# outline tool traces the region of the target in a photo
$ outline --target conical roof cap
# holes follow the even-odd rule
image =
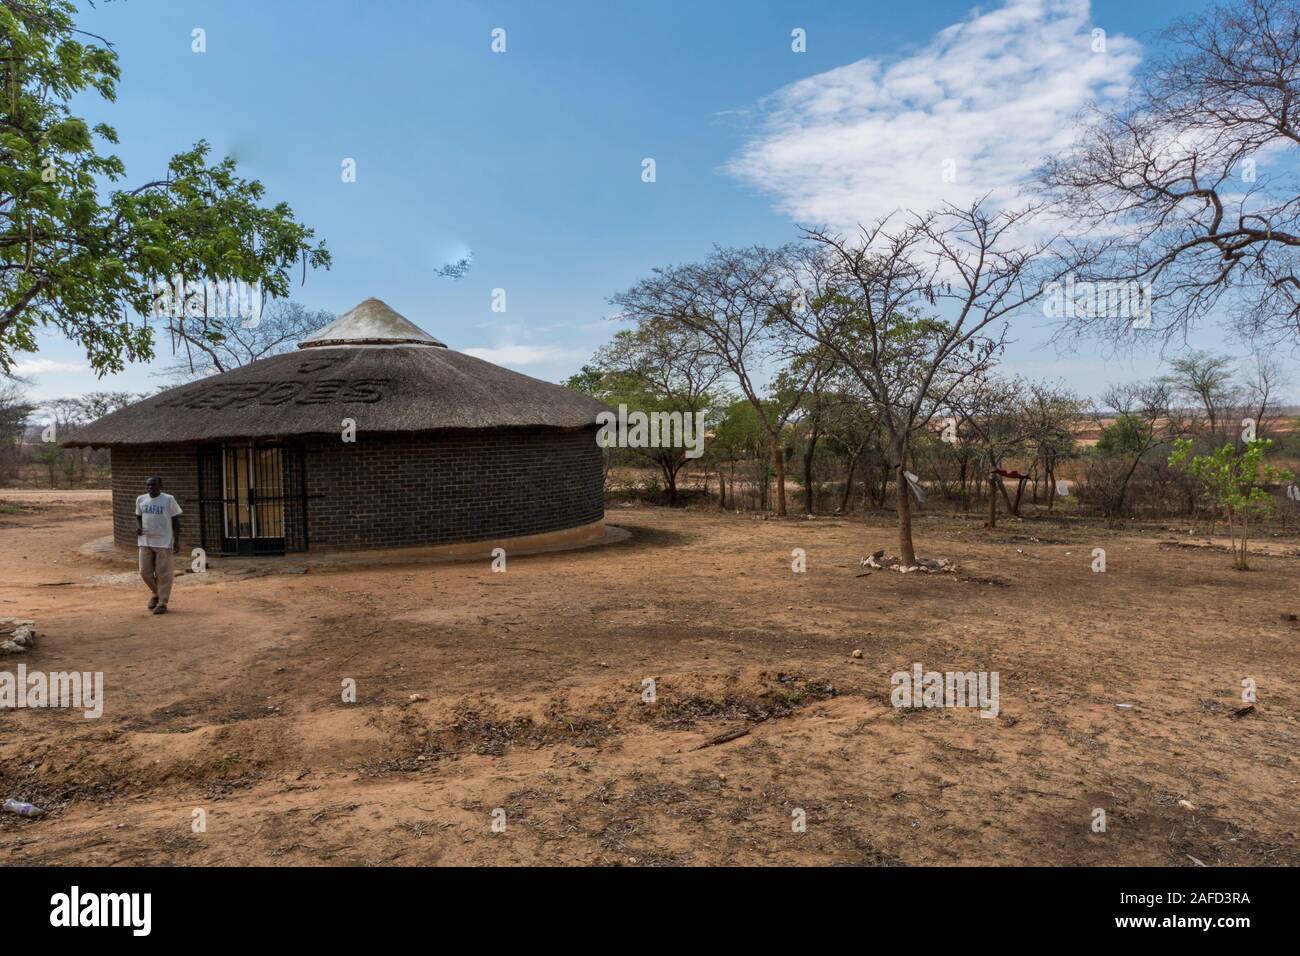
[[[298,343],[298,349],[329,346],[377,345],[419,345],[446,348],[445,344],[431,336],[377,298],[371,297],[360,303],[328,325]]]

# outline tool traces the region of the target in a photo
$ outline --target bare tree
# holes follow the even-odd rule
[[[913,432],[927,427],[963,380],[989,368],[1004,345],[1009,320],[1044,294],[1046,286],[1077,264],[1073,259],[1050,254],[1051,240],[1025,246],[1017,237],[1033,210],[990,213],[978,201],[967,208],[947,206],[935,212],[911,216],[892,228],[888,217],[862,229],[852,239],[814,229],[804,231],[810,241],[799,263],[805,295],[783,303],[777,313],[801,334],[819,344],[857,380],[870,397],[889,439],[889,463],[895,478],[900,558],[905,566],[916,565],[905,458]],[[944,317],[930,317],[925,310],[935,310]]]
[[[837,447],[846,460],[845,482],[836,512],[847,512],[850,507],[855,480],[860,465],[873,444],[879,444],[881,429],[875,415],[873,405],[857,384],[837,363],[832,368],[832,386],[827,390],[824,408],[820,416],[820,424],[828,442]]]
[[[717,248],[703,261],[653,270],[652,276],[610,299],[621,311],[621,317],[642,321],[669,321],[695,332],[703,349],[724,366],[766,431],[776,476],[777,514],[786,515],[785,472],[781,434],[792,414],[800,405],[809,380],[818,372],[818,362],[805,363],[801,378],[776,401],[765,396],[764,384],[776,369],[798,355],[798,343],[792,340],[781,323],[772,321],[774,312],[790,292],[781,284],[789,272],[784,265],[790,254],[788,247],[777,249],[755,246],[746,248]]]
[[[74,437],[81,428],[97,419],[146,397],[148,393],[134,393],[123,391],[95,391],[80,395],[47,400],[37,407],[44,412],[44,419],[55,426],[55,434],[62,439]],[[37,453],[40,460],[49,469],[52,488],[56,470],[62,466],[70,481],[79,475],[83,478],[91,465],[106,462],[106,449],[79,448],[73,449],[59,447],[58,443],[43,443],[43,447]]]
[[[959,426],[965,445],[975,448],[986,463],[989,486],[989,528],[997,527],[997,497],[1001,495],[1010,514],[1018,517],[1025,481],[1019,480],[1014,502],[1008,492],[1002,475],[1005,458],[1023,454],[1033,432],[1033,421],[1024,413],[1023,394],[1028,385],[1018,378],[1008,379],[993,374],[987,369],[980,369],[969,375],[951,395],[949,405],[960,419]]]
[[[835,390],[838,370],[831,356],[826,355],[822,349],[816,348],[795,357],[789,366],[778,373],[772,389],[775,400],[784,406],[794,390],[802,390],[802,400],[798,402],[792,422],[798,448],[802,454],[805,514],[814,514],[817,483],[814,474],[814,464],[819,443],[828,436],[828,428],[836,407],[843,403],[843,396]],[[810,363],[815,369],[810,377],[805,370]]]
[[[1273,354],[1257,350],[1252,356],[1242,391],[1246,415],[1256,422],[1256,433],[1260,438],[1267,437],[1283,416],[1277,401],[1279,390],[1291,383],[1282,364]]]
[[[24,382],[10,378],[0,377],[0,478],[8,480],[18,475],[19,453],[28,420],[38,406],[29,399],[23,387]]]
[[[1283,366],[1273,354],[1260,350],[1252,355],[1244,369],[1238,368],[1238,361],[1231,357],[1200,351],[1193,351],[1170,360],[1170,371],[1166,378],[1171,388],[1173,397],[1191,405],[1185,412],[1185,430],[1193,436],[1204,441],[1206,448],[1216,448],[1229,441],[1237,441],[1247,420],[1253,422],[1255,434],[1265,438],[1281,417],[1277,404],[1278,392],[1286,382]]]
[[[299,303],[282,299],[270,299],[257,316],[227,318],[204,316],[197,319],[185,316],[174,319],[171,327],[175,350],[182,357],[163,371],[166,376],[184,381],[221,373],[294,348],[302,339],[333,321],[334,315],[326,311],[308,309]]]
[[[1236,395],[1233,383],[1234,361],[1231,357],[1200,351],[1193,351],[1170,360],[1170,372],[1166,379],[1171,388],[1172,397],[1192,404],[1190,429],[1219,443],[1226,435],[1228,430],[1228,418],[1231,413]]]
[[[1150,328],[1170,339],[1183,334],[1228,295],[1237,307],[1239,324],[1246,334],[1294,344],[1300,329],[1300,196],[1295,173],[1300,144],[1300,7],[1292,0],[1235,0],[1174,24],[1167,32],[1169,53],[1154,63],[1128,106],[1119,111],[1092,111],[1083,118],[1074,148],[1041,167],[1040,184],[1063,214],[1107,232],[1121,226],[1123,238],[1109,246],[1094,272],[1079,278],[1152,284]],[[1123,336],[1136,326],[1127,315],[1080,315],[1075,328]]]
[[[1102,396],[1103,409],[1096,413],[1098,424],[1103,427],[1097,448],[1115,468],[1108,468],[1098,482],[1091,474],[1092,483],[1098,484],[1104,510],[1111,517],[1122,517],[1125,511],[1129,486],[1137,469],[1155,449],[1173,442],[1183,430],[1183,424],[1175,419],[1172,404],[1172,389],[1167,381],[1157,380],[1149,383],[1136,383],[1109,387]],[[1104,422],[1105,409],[1113,413],[1114,421],[1106,426]]]
[[[1057,469],[1061,461],[1075,453],[1076,441],[1074,430],[1076,425],[1083,417],[1087,403],[1072,392],[1060,385],[1043,382],[1032,382],[1027,385],[1023,401],[1024,412],[1029,424],[1028,439],[1035,455],[1035,467],[1041,467],[1046,486],[1047,510],[1054,510],[1056,496]]]

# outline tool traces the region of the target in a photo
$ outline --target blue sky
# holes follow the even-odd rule
[[[114,0],[85,11],[81,24],[115,43],[124,75],[116,104],[82,100],[81,113],[116,126],[131,184],[153,176],[171,154],[204,137],[316,230],[335,256],[331,272],[313,271],[293,296],[308,306],[340,312],[374,294],[453,347],[551,381],[575,371],[615,330],[606,299],[657,266],[700,257],[714,244],[781,243],[795,237],[795,222],[851,223],[884,212],[889,204],[947,198],[944,189],[1011,191],[1027,162],[1068,132],[1068,119],[1087,96],[1120,96],[1158,29],[1200,4],[1122,0],[1013,0],[1007,4],[736,0],[721,2],[343,2],[339,0]],[[1007,367],[1095,393],[1103,382],[1150,374],[1155,358],[1107,359],[1091,344],[1063,357],[1050,345],[1043,318],[1016,327]],[[162,341],[157,362],[96,382],[73,345],[49,336],[20,366],[42,399],[100,388],[151,390],[170,354]],[[435,275],[438,267],[473,250],[473,269],[456,282]],[[948,153],[962,157],[958,186],[941,186],[934,170]],[[1087,49],[1092,27],[1106,29],[1108,51],[1099,59]],[[1198,346],[1237,351],[1213,328],[1196,337]],[[491,30],[506,30],[506,53],[491,52]],[[790,50],[794,28],[806,30],[807,53]],[[490,310],[494,288],[506,289],[506,313]],[[343,159],[356,159],[357,182],[342,182]],[[206,31],[206,53],[190,50],[195,27]],[[656,182],[642,182],[642,159],[655,159]]]

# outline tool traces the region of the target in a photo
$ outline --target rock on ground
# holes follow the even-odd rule
[[[900,558],[893,556],[886,556],[883,548],[879,549],[866,558],[862,559],[860,566],[878,569],[890,569],[905,573],[920,571],[928,573],[953,572],[957,569],[955,564],[945,559],[936,560],[923,558],[917,558],[917,564],[910,566],[902,566]]]
[[[35,622],[11,617],[2,617],[0,621],[0,654],[15,654],[24,653],[29,649],[35,646],[36,638]]]

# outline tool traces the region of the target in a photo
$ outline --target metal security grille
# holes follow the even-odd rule
[[[300,446],[293,445],[248,443],[201,447],[198,455],[201,535],[205,550],[230,555],[267,555],[306,550],[306,487],[303,454]]]

